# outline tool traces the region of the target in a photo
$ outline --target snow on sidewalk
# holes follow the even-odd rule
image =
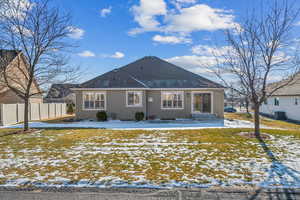
[[[226,120],[212,120],[206,121],[186,120],[164,121],[160,120],[135,122],[136,121],[126,121],[112,120],[105,122],[86,121],[66,123],[56,123],[34,122],[30,122],[30,127],[35,128],[98,128],[113,129],[117,130],[120,129],[133,130],[137,129],[148,130],[162,130],[166,129],[170,130],[191,129],[217,128],[252,128],[255,126],[252,122],[241,120],[230,120],[224,119]],[[21,128],[24,126],[21,124],[16,124],[18,125],[13,125],[2,127],[3,128]],[[263,126],[262,128],[271,128]]]

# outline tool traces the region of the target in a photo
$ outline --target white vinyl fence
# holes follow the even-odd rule
[[[29,106],[29,119],[30,121],[35,120],[43,120],[53,118],[66,116],[67,115],[66,108],[66,104],[64,103],[31,103]],[[24,120],[24,104],[0,104],[0,125],[2,126],[9,125],[17,123],[25,121]]]

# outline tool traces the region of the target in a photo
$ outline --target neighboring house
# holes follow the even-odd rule
[[[71,90],[71,88],[75,88],[79,86],[78,84],[53,84],[49,90],[46,97],[44,99],[45,102],[48,103],[69,103],[67,104],[74,103],[75,105],[76,99],[75,93]]]
[[[224,102],[224,87],[216,83],[156,57],[145,57],[118,69],[113,70],[84,83],[78,87],[73,89],[76,94],[76,118],[83,119],[95,118],[98,111],[106,111],[109,117],[124,120],[133,120],[136,112],[144,112],[147,119],[164,119],[187,118],[195,117],[208,118],[214,117],[223,118]]]
[[[274,116],[275,112],[277,111],[281,111],[286,113],[286,117],[289,119],[293,120],[300,121],[300,72],[296,77],[294,81],[290,84],[278,90],[270,97],[264,102],[260,109],[260,112],[267,115]]]
[[[20,88],[25,85],[26,81],[26,76],[28,72],[26,65],[27,65],[25,58],[22,53],[23,52],[12,50],[0,50],[0,103],[6,104],[23,103],[23,99],[16,95],[11,89],[7,87],[4,81],[3,74],[1,74],[1,73],[5,67],[8,72],[7,73],[13,80],[11,84]],[[33,93],[37,93],[37,94],[31,97],[29,101],[31,103],[41,103],[43,102],[42,91],[36,81],[34,80],[32,85],[31,92]]]

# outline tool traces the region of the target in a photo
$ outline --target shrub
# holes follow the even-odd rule
[[[136,111],[135,116],[136,121],[142,121],[144,118],[144,113],[142,112],[137,112]]]
[[[74,114],[74,105],[72,104],[68,104],[67,107],[67,114]]]
[[[104,111],[100,111],[98,112],[97,112],[96,116],[98,121],[107,121],[107,113]]]

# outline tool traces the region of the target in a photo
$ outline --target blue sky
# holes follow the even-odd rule
[[[260,0],[145,0],[76,0],[54,0],[54,3],[66,11],[71,13],[73,17],[73,34],[69,36],[78,47],[72,50],[71,63],[75,65],[80,65],[84,72],[82,78],[82,82],[115,68],[120,67],[144,56],[157,56],[167,60],[194,72],[201,74],[206,72],[201,65],[212,62],[212,58],[209,54],[210,50],[213,46],[220,46],[219,50],[222,50],[223,41],[224,37],[222,33],[223,29],[234,27],[244,17],[248,9],[260,7]]]

